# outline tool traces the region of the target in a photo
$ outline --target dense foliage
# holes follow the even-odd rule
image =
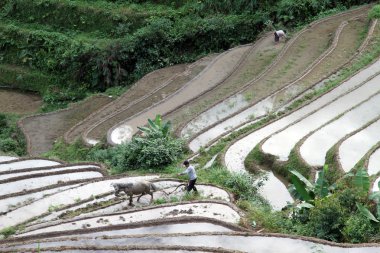
[[[355,173],[348,173],[343,178],[336,182],[333,186],[329,186],[324,175],[329,172],[326,166],[320,173],[316,183],[311,183],[299,173],[293,171],[292,181],[295,192],[291,191],[294,197],[299,200],[290,207],[292,220],[294,224],[294,230],[297,234],[301,234],[338,242],[349,242],[354,243],[367,242],[377,234],[380,230],[379,222],[373,214],[374,208],[373,204],[377,202],[380,195],[377,192],[368,196],[368,192],[370,188],[370,182],[368,174],[366,170],[362,168],[358,169]]]
[[[6,72],[6,77],[0,77],[0,83],[39,91],[45,96],[50,95],[51,99],[45,99],[46,103],[69,102],[67,96],[55,96],[47,86],[54,86],[60,90],[70,89],[76,94],[83,94],[83,90],[102,91],[114,86],[127,86],[152,70],[173,64],[193,61],[200,56],[210,52],[224,50],[239,44],[250,42],[270,24],[292,27],[310,20],[321,13],[334,8],[344,9],[351,6],[368,2],[369,0],[334,1],[286,0],[275,0],[257,1],[253,0],[217,1],[206,0],[198,1],[187,1],[179,0],[173,1],[113,0],[38,0],[34,1],[22,0],[5,0],[0,2],[0,72]],[[72,95],[73,99],[80,99],[84,96]]]
[[[17,155],[21,156],[26,154],[26,145],[24,137],[20,130],[17,126],[17,121],[19,117],[11,115],[0,114],[0,152],[8,153]]]
[[[115,171],[122,172],[129,170],[147,168],[154,170],[161,169],[177,160],[182,156],[184,148],[183,140],[174,138],[171,134],[170,130],[170,122],[162,123],[160,115],[157,115],[155,121],[149,120],[149,124],[148,127],[141,127],[140,130],[144,133],[140,136],[134,136],[131,141],[125,143],[109,149],[103,150],[96,150],[89,154],[92,159],[109,164]]]

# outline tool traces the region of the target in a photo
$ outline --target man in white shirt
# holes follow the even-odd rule
[[[183,164],[186,168],[186,170],[181,173],[176,174],[179,175],[183,175],[187,174],[189,178],[189,182],[187,188],[187,192],[189,192],[193,189],[195,193],[197,190],[195,186],[195,181],[196,183],[197,177],[196,172],[193,166],[190,165],[189,161],[185,160]]]
[[[274,36],[275,36],[274,40],[275,42],[279,42],[280,38],[286,38],[286,31],[282,30],[278,30],[274,32]]]

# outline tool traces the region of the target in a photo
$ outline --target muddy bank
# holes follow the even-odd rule
[[[33,113],[38,111],[42,104],[42,98],[38,95],[34,93],[29,93],[23,92],[16,90],[10,89],[0,88],[0,113],[9,113],[24,114],[28,114]]]

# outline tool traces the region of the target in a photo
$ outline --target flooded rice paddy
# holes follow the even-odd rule
[[[292,253],[296,252],[309,253],[323,252],[336,253],[377,253],[380,248],[375,246],[359,247],[352,246],[350,248],[328,245],[320,243],[293,238],[253,235],[232,234],[228,233],[222,234],[203,233],[192,235],[188,234],[182,235],[174,235],[170,234],[164,235],[125,236],[105,238],[81,238],[78,240],[45,241],[41,244],[42,248],[47,247],[55,247],[66,246],[77,247],[81,246],[85,247],[96,246],[111,246],[116,245],[120,246],[127,245],[163,245],[172,246],[176,245],[187,246],[220,248],[244,252],[280,253]],[[33,246],[30,244],[28,245],[18,245],[17,248],[27,248]]]
[[[19,159],[17,157],[7,156],[0,156],[0,162],[4,162]]]
[[[20,180],[7,183],[0,183],[1,191],[1,195],[5,195],[26,190],[30,190],[60,183],[82,179],[90,179],[104,177],[100,172],[90,171],[84,171],[82,172],[76,172],[63,174],[53,175],[46,174],[45,176],[41,176],[39,177]]]
[[[343,141],[339,148],[339,157],[341,165],[344,171],[348,172],[354,167],[356,163],[360,161],[360,160],[376,143],[380,141],[380,120],[379,120],[364,129],[350,137],[347,140]],[[370,175],[378,173],[373,171],[368,168]]]
[[[162,218],[198,216],[217,219],[221,221],[233,223],[237,224],[240,219],[240,215],[233,209],[229,206],[224,204],[209,202],[195,202],[188,204],[180,204],[171,206],[155,207],[143,210],[134,210],[133,212],[119,213],[104,215],[96,217],[92,217],[66,221],[59,224],[45,227],[24,233],[23,236],[56,231],[63,231],[80,229],[84,227],[93,228],[104,227],[106,226],[131,223],[143,221],[162,219]]]
[[[317,131],[307,138],[300,148],[300,154],[307,163],[313,166],[323,166],[325,162],[325,157],[328,150],[336,143],[346,135],[360,128],[370,121],[374,119],[380,115],[380,93],[362,104],[346,113],[342,116]]]
[[[37,217],[47,212],[48,212],[49,208],[53,208],[62,207],[66,205],[75,204],[78,199],[82,200],[111,191],[113,189],[110,184],[118,182],[131,182],[141,180],[147,180],[152,179],[157,177],[154,176],[144,176],[140,177],[133,177],[117,179],[109,179],[101,181],[94,182],[75,188],[68,189],[64,191],[53,194],[46,197],[38,200],[28,205],[23,206],[0,217],[0,225],[5,226],[12,226],[26,221],[34,217]]]
[[[60,162],[48,160],[40,159],[31,159],[29,160],[25,160],[12,162],[10,163],[0,164],[0,172],[17,170],[21,169],[30,168],[45,167],[58,165],[62,164]]]
[[[225,155],[225,163],[228,169],[232,171],[244,171],[245,169],[244,163],[245,159],[253,148],[263,140],[278,131],[301,119],[311,113],[316,111],[324,105],[326,105],[347,92],[363,83],[363,80],[366,80],[373,75],[380,71],[380,61],[377,61],[366,69],[360,72],[333,90],[317,99],[309,104],[294,112],[256,131],[237,141],[232,145],[230,146]],[[276,196],[278,193],[274,189],[272,196]],[[267,200],[271,203],[271,199]]]
[[[264,152],[277,156],[281,160],[287,160],[290,152],[296,144],[298,142],[305,136],[314,130],[348,110],[366,100],[380,90],[380,87],[377,85],[380,80],[380,75],[379,75],[356,89],[341,97],[327,104],[320,103],[320,108],[304,118],[271,137],[263,144],[262,148]]]
[[[378,173],[379,171],[380,173],[380,149],[378,149],[370,156],[368,166],[368,171],[369,175],[373,175]]]
[[[97,166],[83,165],[80,165],[76,166],[71,166],[57,167],[46,169],[41,169],[36,170],[30,169],[26,171],[22,172],[14,171],[12,172],[14,173],[0,174],[0,181],[3,180],[14,177],[17,177],[30,175],[43,173],[56,172],[66,170],[88,169],[93,168],[100,168]]]
[[[62,192],[68,189],[73,188],[80,186],[80,184],[75,184],[71,185],[58,187],[52,189],[44,190],[32,193],[25,194],[17,196],[14,196],[6,198],[0,200],[0,213],[5,213],[20,207],[23,206],[30,204],[32,202],[36,201],[53,194],[57,193]]]

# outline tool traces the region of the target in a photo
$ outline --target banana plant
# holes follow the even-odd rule
[[[365,193],[369,192],[370,186],[370,181],[368,173],[364,168],[359,168],[355,175],[351,172],[345,175],[345,177],[354,177],[353,181],[355,188]],[[363,205],[359,203],[356,203],[357,208],[360,213],[367,218],[375,222],[379,222],[380,216],[380,191],[376,191],[376,192],[371,193],[368,198],[374,201],[377,205],[377,217],[376,217],[372,214],[370,210]],[[380,182],[378,183],[379,187],[380,187]]]
[[[159,137],[168,138],[170,135],[171,123],[170,121],[163,123],[162,124],[162,119],[161,115],[156,115],[154,121],[150,119],[148,119],[148,126],[146,127],[139,127],[137,128],[143,132],[145,136],[150,137]]]
[[[295,170],[291,170],[290,173],[292,174],[291,179],[292,183],[288,189],[292,196],[295,198],[310,204],[312,205],[316,198],[322,198],[328,196],[333,186],[329,186],[325,176],[328,172],[328,167],[329,166],[325,165],[322,170],[318,172],[318,178],[316,182],[312,183],[308,180],[301,174]],[[308,204],[307,207],[311,207]]]
[[[358,209],[360,213],[369,219],[375,222],[379,222],[380,216],[380,191],[375,191],[377,192],[373,192],[369,195],[369,199],[375,202],[376,204],[376,218],[365,206],[358,204],[360,203],[356,203]],[[380,188],[380,182],[379,180],[378,184],[379,190]]]

